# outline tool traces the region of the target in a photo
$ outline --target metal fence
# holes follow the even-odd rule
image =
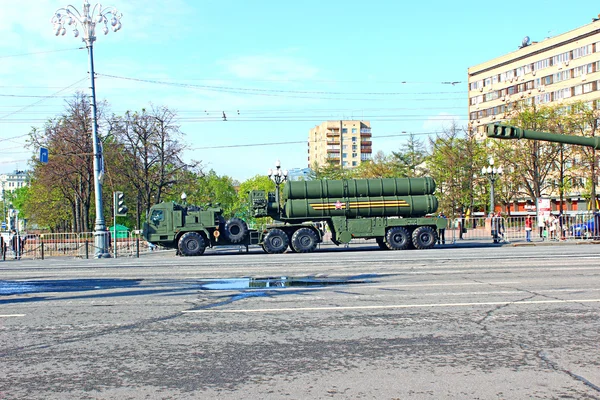
[[[94,258],[96,252],[94,236],[94,231],[84,233],[48,233],[36,235],[32,234],[9,236],[4,235],[4,248],[0,249],[1,259],[18,259],[22,258],[35,259],[43,259],[49,257],[59,257]],[[118,232],[118,238],[113,238],[107,233],[108,250],[112,257],[137,257],[141,254],[159,250],[160,248],[145,241],[140,235],[129,232]]]
[[[532,242],[551,241],[592,240],[600,239],[600,225],[594,222],[600,221],[599,217],[590,212],[556,216],[556,222],[551,224],[549,220],[539,221],[535,216],[531,216],[533,224],[530,238]],[[465,240],[492,240],[492,217],[479,217],[477,218],[459,218],[450,220],[445,233],[447,243],[454,243]],[[526,216],[508,216],[501,218],[498,224],[500,228],[500,241],[507,242],[525,242],[527,234],[525,227]]]

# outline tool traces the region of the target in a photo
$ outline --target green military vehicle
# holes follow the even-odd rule
[[[283,204],[277,201],[275,192],[253,191],[249,193],[253,217],[270,217],[275,221],[260,230],[249,229],[246,223],[239,218],[223,219],[221,208],[211,207],[205,209],[168,202],[163,202],[152,207],[143,231],[145,239],[152,243],[179,250],[180,255],[191,256],[202,255],[207,247],[230,245],[261,245],[266,253],[282,253],[288,250],[301,253],[313,252],[322,241],[327,229],[331,235],[331,241],[337,245],[349,243],[354,238],[375,239],[381,249],[401,250],[410,248],[427,249],[434,247],[437,240],[437,229],[446,227],[446,219],[426,216],[437,211],[438,203],[434,195],[435,183],[432,178],[390,178],[386,179],[363,179],[323,180],[288,182],[283,189]]]

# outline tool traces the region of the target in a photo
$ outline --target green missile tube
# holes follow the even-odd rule
[[[284,214],[286,219],[315,219],[342,216],[350,218],[361,217],[387,217],[398,216],[416,218],[435,212],[438,207],[438,202],[436,197],[432,195],[422,195],[418,196],[382,196],[339,198],[299,199],[287,199],[283,206]]]
[[[356,197],[426,195],[435,193],[435,181],[430,177],[424,177],[422,178],[398,178],[364,179],[324,180],[302,181],[293,181],[286,183],[283,192],[283,197],[289,199],[318,199],[342,197]]]

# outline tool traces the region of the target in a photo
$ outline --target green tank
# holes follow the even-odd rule
[[[522,129],[514,126],[497,124],[486,124],[486,134],[488,138],[505,139],[526,139],[577,145],[591,147],[597,150],[600,150],[600,137],[588,137],[569,135],[559,134]]]
[[[313,199],[328,198],[351,197],[394,196],[421,195],[433,194],[436,186],[434,180],[430,177],[425,177],[421,178],[398,178],[364,179],[324,180],[302,181],[292,181],[287,183],[284,188],[283,193],[284,198],[290,199]]]
[[[284,202],[283,209],[283,216],[287,219],[293,220],[300,219],[341,216],[350,218],[365,217],[390,217],[394,216],[411,217],[422,217],[437,210],[438,202],[434,195],[422,195],[420,196],[381,196],[359,197],[339,197],[312,199],[289,199]]]

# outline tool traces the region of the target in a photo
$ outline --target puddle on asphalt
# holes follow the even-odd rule
[[[199,289],[206,290],[243,290],[247,289],[284,288],[317,287],[321,287],[337,285],[348,285],[370,283],[369,277],[375,277],[372,275],[365,275],[357,277],[342,278],[318,277],[285,277],[245,278],[219,279],[202,282]]]

